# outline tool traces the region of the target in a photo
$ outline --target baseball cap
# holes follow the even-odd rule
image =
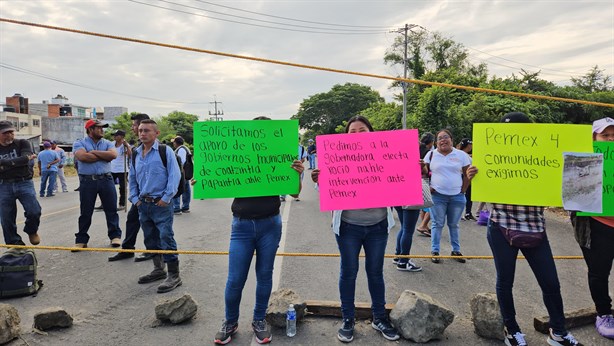
[[[49,141],[45,141],[43,144],[43,147],[48,148],[52,147],[51,146],[51,143]]]
[[[312,139],[308,139],[308,142],[314,142],[314,140]]]
[[[599,133],[603,132],[606,128],[610,126],[614,126],[614,119],[610,118],[611,117],[607,117],[594,121],[592,127],[593,133]]]
[[[98,120],[93,119],[89,119],[85,124],[85,128],[88,129],[94,126],[99,127],[101,127],[105,128],[109,126],[108,124],[104,124]]]
[[[465,147],[469,145],[470,144],[472,144],[472,140],[468,138],[463,138],[460,142],[459,144],[463,147]]]
[[[16,131],[16,130],[11,122],[3,120],[4,121],[0,121],[0,133],[3,133],[11,131]]]
[[[529,117],[525,114],[521,112],[511,112],[504,115],[500,122],[505,123],[530,123],[532,122]]]
[[[125,136],[126,134],[126,132],[122,130],[118,130],[112,135],[115,136]]]

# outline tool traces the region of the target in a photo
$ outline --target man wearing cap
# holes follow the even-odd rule
[[[39,153],[37,161],[38,161],[38,171],[41,178],[39,197],[45,197],[45,189],[47,192],[46,196],[49,197],[55,196],[53,192],[54,188],[55,188],[58,165],[60,159],[55,151],[51,149],[51,143],[46,140],[43,144],[44,150]]]
[[[139,213],[137,206],[132,204],[128,212],[126,222],[126,228],[125,237],[122,243],[122,249],[135,249],[138,232],[140,228]],[[148,115],[143,113],[139,113],[131,116],[132,124],[131,128],[134,134],[138,137],[138,128],[142,120],[150,119]],[[133,252],[120,252],[108,258],[109,261],[114,261],[126,259],[135,257]],[[143,253],[135,258],[134,261],[137,262],[149,260],[153,258],[154,254],[148,253]]]
[[[58,164],[57,178],[59,178],[62,189],[64,193],[68,192],[66,181],[64,173],[64,166],[66,163],[66,155],[64,149],[58,146],[57,145],[56,141],[51,141],[51,149],[56,152],[61,161]],[[58,191],[58,179],[56,179],[56,183],[54,186],[54,193]]]
[[[105,214],[107,224],[108,236],[111,241],[111,246],[118,248],[121,244],[121,232],[116,204],[117,196],[111,172],[111,161],[117,157],[117,153],[112,142],[103,138],[103,129],[109,126],[97,120],[91,119],[84,124],[88,136],[73,143],[73,152],[79,165],[80,197],[80,214],[76,236],[75,247],[80,248],[86,248],[89,240],[88,232],[97,196],[100,196]]]
[[[16,200],[19,200],[24,210],[25,217],[24,232],[28,234],[31,245],[36,245],[40,243],[38,232],[41,214],[41,207],[37,199],[32,179],[33,173],[29,162],[37,156],[33,153],[31,143],[24,139],[14,139],[14,134],[16,130],[10,121],[0,121],[0,218],[5,244],[25,245],[17,232],[16,218],[17,212]]]
[[[309,139],[308,142],[308,149],[307,147],[309,166],[309,170],[312,170],[316,168],[316,147],[315,143],[313,139]]]
[[[190,179],[185,178],[183,183],[184,185],[184,189],[182,195],[173,198],[174,215],[180,215],[183,213],[189,213],[190,211],[191,192],[190,185]],[[181,136],[177,136],[171,141],[175,149],[175,152],[179,157],[183,166],[185,166],[187,160],[191,158],[191,153],[189,149],[184,145],[184,140]],[[180,205],[183,203],[183,206]]]
[[[596,331],[605,338],[614,339],[614,316],[612,308],[612,300],[609,286],[611,270],[614,262],[614,216],[578,216],[573,211],[571,217],[576,239],[580,246],[588,269],[588,281],[590,293],[596,309],[597,315],[595,323]],[[614,119],[608,117],[593,121],[593,140],[614,142]],[[604,190],[606,188],[604,179]]]
[[[119,200],[119,208],[125,208],[126,204],[126,177],[128,170],[128,162],[131,155],[131,148],[127,141],[125,141],[125,131],[121,130],[117,130],[114,134],[115,143],[114,141],[115,148],[118,154],[116,158],[111,161],[111,170],[113,177],[113,179],[119,183],[119,189],[120,193]]]

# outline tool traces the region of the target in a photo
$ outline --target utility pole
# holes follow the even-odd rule
[[[217,105],[220,104],[221,106],[222,102],[218,102],[216,99],[216,95],[214,95],[214,101],[209,103],[214,105],[214,112],[209,111],[210,119],[210,120],[215,121],[221,121],[224,119],[219,115],[224,115],[223,110],[218,110],[218,109]]]
[[[407,80],[407,54],[408,36],[408,32],[412,29],[420,26],[415,24],[405,24],[403,28],[400,28],[396,31],[392,31],[398,33],[403,33],[404,37],[404,42],[403,73],[403,78]],[[403,112],[402,125],[403,129],[407,129],[407,105],[406,101],[407,89],[407,85],[406,81],[402,81],[403,95]]]

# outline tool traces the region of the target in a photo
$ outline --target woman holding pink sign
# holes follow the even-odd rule
[[[390,341],[398,340],[400,336],[390,322],[385,306],[385,286],[383,274],[384,256],[390,229],[394,226],[394,220],[390,208],[383,207],[354,210],[338,210],[333,212],[332,227],[337,241],[341,259],[340,268],[339,287],[343,322],[337,336],[341,342],[350,342],[354,339],[355,311],[355,295],[356,279],[359,267],[359,257],[361,248],[364,248],[365,256],[365,267],[372,304],[373,321],[370,326],[382,333],[383,337]],[[354,116],[348,120],[345,133],[373,132],[374,130],[367,118],[360,116]],[[311,174],[312,180],[317,184],[320,170],[314,169]]]

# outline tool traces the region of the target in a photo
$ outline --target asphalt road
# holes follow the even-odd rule
[[[131,260],[108,262],[107,257],[113,253],[38,250],[39,274],[45,285],[38,296],[4,300],[0,302],[14,305],[21,315],[23,335],[8,345],[210,345],[224,317],[224,289],[227,272],[227,257],[220,255],[180,255],[180,267],[183,286],[170,293],[156,294],[157,283],[137,285],[137,277],[151,271],[151,262],[136,263]],[[473,332],[469,306],[470,299],[476,292],[494,292],[495,274],[492,260],[469,260],[465,265],[449,259],[434,265],[427,259],[416,259],[416,263],[424,268],[418,273],[398,272],[388,259],[385,271],[387,302],[394,303],[405,289],[427,293],[456,313],[454,321],[446,330],[442,340],[430,341],[428,345],[496,345],[504,343],[481,338]],[[319,212],[316,192],[306,178],[300,202],[289,199],[282,206],[284,221],[284,237],[279,252],[338,253],[330,225],[330,214]],[[175,217],[174,228],[179,250],[228,250],[231,218],[230,199],[216,200],[196,200],[192,202],[192,213]],[[308,300],[338,300],[339,259],[316,257],[277,257],[274,286],[291,288]],[[78,181],[69,177],[69,193],[60,193],[54,198],[42,198],[43,216],[40,232],[42,239],[41,245],[70,246],[74,243],[78,214],[78,193],[73,191]],[[533,329],[533,317],[546,315],[538,285],[525,261],[519,260],[515,284],[516,308],[519,322],[530,345],[545,344],[546,337]],[[342,344],[335,338],[340,320],[335,318],[310,317],[298,325],[298,334],[293,338],[287,338],[283,329],[273,329],[273,343],[285,345],[321,345]],[[557,264],[566,311],[593,306],[587,286],[586,269],[583,260],[558,260]],[[155,326],[154,306],[158,300],[178,296],[189,292],[200,306],[196,318],[184,324]],[[548,212],[547,227],[554,255],[581,255],[567,218]],[[57,306],[64,308],[75,318],[73,328],[50,331],[47,336],[30,332],[34,314],[46,308]],[[251,272],[244,290],[239,332],[233,338],[232,345],[254,345],[250,324],[254,300],[255,275]],[[466,255],[491,255],[485,237],[485,227],[463,221],[461,231],[462,252]],[[90,233],[90,247],[109,247],[103,212],[95,212]],[[364,321],[359,321],[353,345],[389,344]],[[614,343],[597,335],[592,325],[571,330],[586,345],[610,345]],[[356,300],[370,302],[363,265],[357,281]],[[430,247],[430,239],[416,234],[411,254],[428,255]],[[398,224],[390,234],[387,253],[393,254]],[[442,241],[442,255],[450,252],[449,238],[445,232]],[[136,246],[143,248],[141,232]],[[123,229],[126,214],[121,212],[120,216]],[[398,344],[416,344],[401,339]],[[23,222],[20,211],[18,221]]]

